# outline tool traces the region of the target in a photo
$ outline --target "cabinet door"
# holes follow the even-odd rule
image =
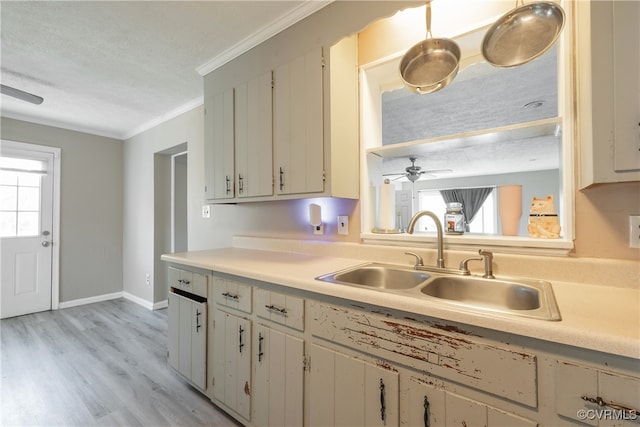
[[[311,349],[310,400],[310,422],[312,426],[334,425],[339,426],[393,426],[399,424],[399,374],[393,370],[379,367],[340,353],[313,344]]]
[[[324,191],[323,83],[322,49],[318,48],[279,67],[274,72],[274,156],[276,194],[292,194]]]
[[[168,362],[171,367],[179,371],[180,334],[180,297],[175,294],[170,292],[168,295]],[[171,268],[169,272],[171,275]]]
[[[205,199],[212,200],[228,199],[234,197],[234,90],[230,89],[226,91],[206,98],[205,105]]]
[[[235,166],[236,192],[238,197],[248,197],[267,196],[273,194],[273,171],[272,122],[272,73],[268,72],[236,88],[235,99]]]
[[[214,334],[214,359],[213,368],[214,372],[213,383],[213,397],[222,402],[246,419],[250,420],[250,412],[251,380],[250,376],[251,366],[251,324],[249,320],[215,309]]]
[[[193,301],[191,305],[191,368],[190,379],[194,384],[204,390],[206,386],[206,332],[207,318],[206,303],[200,303]]]
[[[257,325],[254,329],[254,367],[255,371],[254,382],[254,423],[261,426],[303,426],[303,367],[304,345],[303,340],[275,330],[263,325]]]
[[[408,395],[409,403],[409,408],[408,417],[410,426],[439,427],[445,427],[445,392],[442,390],[423,383],[418,382],[413,379],[409,381],[409,391]]]

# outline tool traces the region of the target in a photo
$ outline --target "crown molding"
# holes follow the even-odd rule
[[[291,10],[272,22],[213,58],[204,64],[195,69],[202,77],[207,74],[236,58],[249,50],[272,37],[333,2],[335,0],[307,0],[297,7]]]

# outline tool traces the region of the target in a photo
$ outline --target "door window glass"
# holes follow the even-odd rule
[[[0,237],[19,237],[36,236],[40,234],[40,212],[41,190],[41,178],[46,172],[44,163],[40,161],[7,157],[1,157],[0,162]]]

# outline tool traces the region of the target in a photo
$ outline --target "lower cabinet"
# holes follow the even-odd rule
[[[312,343],[310,350],[310,426],[399,426],[399,372],[389,365],[378,366]]]
[[[304,352],[304,340],[286,333],[275,330],[265,325],[256,324],[254,328],[253,340],[254,374],[253,378],[254,384],[253,394],[254,398],[253,421],[255,425],[279,427],[284,426],[302,426],[304,422],[304,372],[303,368]]]
[[[498,426],[513,427],[535,427],[538,423],[497,409],[478,401],[467,398],[421,382],[411,378],[409,382],[407,397],[409,401],[407,418],[409,426],[441,427],[449,426],[470,427],[478,426],[483,427],[494,427]]]
[[[213,337],[214,343],[213,348],[213,376],[212,381],[213,397],[227,406],[246,420],[250,420],[251,416],[251,321],[247,319],[215,308]]]
[[[317,296],[251,280],[219,274],[210,281],[208,324],[205,304],[171,292],[169,308],[169,364],[204,392],[218,405],[242,424],[248,426],[380,426],[437,427],[441,426],[530,427],[543,425],[640,426],[640,373],[637,360],[542,341],[497,331],[443,321],[427,316],[411,315],[381,307]],[[175,289],[198,290],[195,279],[175,272]]]
[[[198,302],[186,297],[170,292],[168,297],[169,301],[168,314],[169,321],[168,326],[168,364],[202,390],[206,388],[206,333],[207,317],[206,302]]]

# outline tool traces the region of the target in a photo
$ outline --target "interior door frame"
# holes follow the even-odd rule
[[[51,171],[53,180],[52,211],[52,228],[51,233],[53,240],[52,246],[51,293],[51,309],[55,310],[59,309],[60,294],[59,285],[60,249],[61,236],[60,235],[60,188],[61,148],[7,140],[0,140],[2,146],[0,151],[4,152],[5,148],[9,151],[17,151],[53,154],[53,170]]]

